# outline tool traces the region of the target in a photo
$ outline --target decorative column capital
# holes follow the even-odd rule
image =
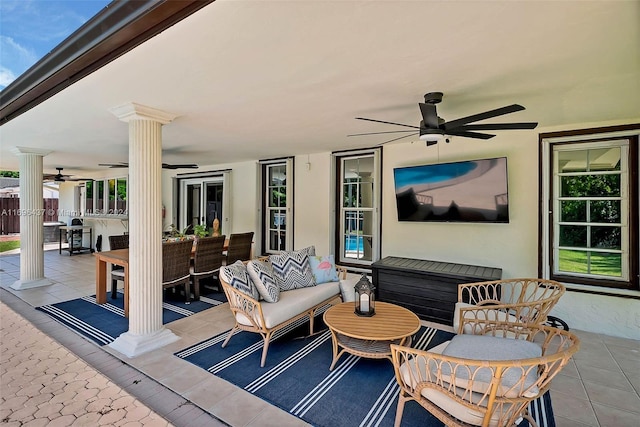
[[[132,102],[130,102],[111,108],[109,111],[119,119],[125,122],[129,122],[132,120],[146,120],[158,122],[164,125],[169,123],[175,119],[178,115]]]
[[[53,151],[49,150],[39,149],[35,148],[25,147],[15,146],[17,147],[13,147],[9,150],[14,154],[16,155],[27,154],[33,154],[43,156],[45,156],[51,153]]]

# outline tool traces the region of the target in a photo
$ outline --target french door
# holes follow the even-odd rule
[[[229,215],[227,212],[229,204],[225,200],[227,196],[225,189],[225,176],[215,177],[183,179],[180,184],[180,192],[181,196],[180,205],[180,223],[179,228],[182,230],[186,229],[190,235],[193,231],[193,225],[205,224],[210,231],[212,227],[213,220],[217,218],[220,223],[220,234],[227,234],[230,229]]]

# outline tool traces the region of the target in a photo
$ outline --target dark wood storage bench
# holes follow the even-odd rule
[[[386,257],[372,264],[372,279],[376,289],[376,298],[380,301],[392,303],[402,306],[412,311],[422,319],[448,325],[452,325],[455,304],[457,300],[457,284],[496,280],[500,280],[503,272],[500,268],[486,267],[398,257]]]

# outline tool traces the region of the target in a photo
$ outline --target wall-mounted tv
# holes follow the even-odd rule
[[[398,217],[399,221],[477,222],[509,223],[507,157],[495,158],[416,166],[410,167],[394,168],[395,191]]]

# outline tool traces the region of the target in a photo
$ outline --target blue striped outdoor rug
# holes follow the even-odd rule
[[[124,295],[118,291],[117,298],[113,299],[108,295],[106,304],[97,304],[95,295],[49,305],[40,306],[35,309],[42,311],[61,323],[99,345],[105,345],[111,343],[120,335],[128,330],[128,319],[124,317]],[[185,304],[184,300],[167,301],[163,302],[163,324],[169,323],[202,311],[227,301],[224,293],[210,293],[200,297],[200,301],[193,301],[189,304]]]
[[[331,336],[328,330],[309,338],[292,338],[296,333],[285,331],[270,345],[265,368],[259,367],[263,342],[256,333],[238,332],[231,339],[226,348],[220,348],[228,333],[219,335],[176,353],[180,357],[248,391],[266,401],[317,427],[393,426],[399,389],[395,379],[391,362],[385,359],[372,360],[344,354],[332,372],[328,371],[332,358]],[[442,423],[415,402],[410,402],[405,405],[402,422],[402,427],[442,427]],[[451,333],[430,328],[422,327],[414,337],[413,344],[416,348],[431,348],[451,338]],[[550,398],[548,393],[531,404],[530,411],[541,427],[555,427]],[[525,419],[519,426],[529,426]],[[304,334],[304,329],[298,328],[299,334]]]

